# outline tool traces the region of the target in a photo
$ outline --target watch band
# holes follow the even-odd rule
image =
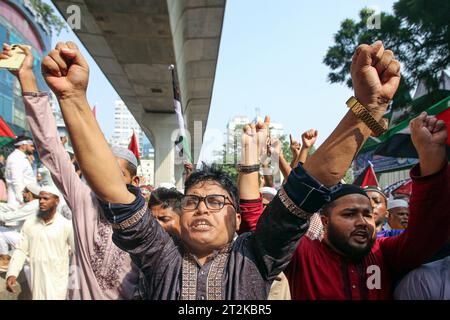
[[[377,137],[383,134],[387,130],[380,123],[375,120],[367,109],[353,96],[347,100],[346,104],[355,115],[358,119],[362,120],[373,133]]]
[[[250,165],[246,165],[238,164],[238,171],[244,173],[250,173],[254,172],[259,171],[260,167],[260,164]]]

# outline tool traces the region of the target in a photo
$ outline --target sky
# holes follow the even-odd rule
[[[227,123],[232,117],[242,115],[253,119],[256,114],[255,109],[259,108],[261,116],[269,115],[272,122],[283,124],[286,134],[291,134],[298,139],[303,131],[315,127],[319,132],[317,147],[332,131],[347,111],[346,101],[353,93],[343,84],[330,84],[327,80],[327,75],[331,70],[322,62],[329,46],[334,45],[333,36],[339,30],[341,22],[347,18],[358,19],[358,13],[365,6],[392,13],[393,0],[376,0],[372,1],[354,0],[337,1],[333,0],[318,0],[314,1],[292,0],[227,0],[212,99],[200,160],[211,162],[214,152],[220,150],[223,143],[223,134],[216,133],[225,131]],[[107,139],[111,138],[114,126],[113,113],[113,102],[119,97],[108,81],[71,30],[61,33],[59,37],[54,37],[53,42],[71,40],[79,44],[91,67],[91,73],[87,99],[92,105],[96,104],[97,118]]]

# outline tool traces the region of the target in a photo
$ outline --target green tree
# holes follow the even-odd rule
[[[340,28],[334,37],[335,43],[329,48],[323,62],[332,69],[328,76],[328,80],[332,83],[346,83],[348,87],[352,87],[350,68],[352,56],[357,46],[363,43],[372,43],[377,40],[382,40],[386,48],[391,49],[402,64],[402,81],[394,99],[394,106],[403,105],[411,100],[409,93],[413,86],[417,84],[419,80],[425,80],[431,89],[437,89],[439,72],[447,68],[450,64],[450,29],[448,21],[450,14],[450,2],[437,0],[399,0],[394,5],[394,15],[380,12],[380,29],[370,29],[367,22],[374,14],[373,10],[365,8],[360,11],[359,20],[345,19],[341,24]]]
[[[55,14],[53,8],[49,5],[45,3],[42,2],[42,0],[30,0],[31,4],[38,14],[40,14],[42,17],[47,26],[58,35],[59,35],[62,30],[67,30],[66,24],[64,20],[60,19],[58,15]]]

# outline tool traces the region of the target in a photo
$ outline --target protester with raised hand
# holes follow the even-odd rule
[[[264,209],[264,197],[259,190],[270,187],[259,188],[259,161],[265,158],[263,153],[267,150],[259,150],[256,148],[251,148],[251,141],[254,135],[258,135],[258,140],[263,140],[267,138],[270,122],[270,118],[266,115],[264,123],[259,122],[255,125],[247,125],[244,127],[241,139],[241,162],[239,168],[238,181],[238,186],[240,202],[240,208],[242,220],[238,233],[241,234],[247,232],[254,231],[261,215]],[[271,287],[268,298],[270,300],[290,300],[291,298],[289,287],[286,276],[281,272],[275,279]],[[255,170],[252,171],[245,169],[250,166],[255,166]]]
[[[416,187],[417,199],[417,212],[436,215],[432,221],[446,222],[429,229],[430,219],[423,221],[422,230],[410,229],[400,236],[375,240],[375,225],[369,199],[363,190],[354,186],[342,185],[331,187],[341,179],[357,151],[371,133],[381,134],[384,128],[378,123],[395,93],[400,79],[400,67],[390,50],[384,50],[381,42],[377,42],[370,46],[364,44],[358,47],[352,60],[351,73],[356,97],[349,99],[348,104],[351,109],[333,132],[313,155],[308,158],[304,166],[299,166],[293,170],[279,194],[282,199],[285,195],[306,212],[323,211],[322,220],[325,230],[324,240],[309,241],[307,237],[302,238],[287,271],[293,299],[386,299],[391,297],[391,279],[422,261],[427,252],[432,252],[441,240],[441,235],[431,242],[421,237],[435,227],[442,233],[448,233],[448,214],[436,209],[448,207],[448,199],[439,198],[431,200],[432,207],[424,208],[424,203],[430,203],[426,197],[437,197],[426,190],[436,188],[448,191],[446,167],[430,178],[424,176],[430,174],[429,169],[414,175],[417,179]]]
[[[39,91],[33,71],[33,57],[31,51],[26,47],[22,47],[27,57],[19,70],[14,72],[20,83],[28,122],[36,142],[36,146],[42,162],[50,172],[54,182],[66,200],[73,214],[72,221],[74,229],[76,251],[72,264],[76,266],[76,278],[69,293],[69,298],[86,300],[129,299],[133,297],[138,281],[138,270],[132,263],[128,254],[115,246],[111,239],[112,231],[111,225],[105,219],[99,207],[96,197],[85,183],[81,181],[69,156],[59,138],[55,120],[49,104],[47,94]],[[49,83],[57,77],[64,75],[74,81],[70,83],[70,91],[57,91],[59,99],[68,99],[67,93],[71,95],[81,88],[71,85],[79,83],[78,78],[72,76],[72,72],[68,73],[66,60],[59,55],[60,43],[44,59],[42,72]],[[116,160],[120,168],[120,173],[125,182],[138,185],[139,181],[136,177],[137,160],[132,152],[124,148],[113,148]],[[0,58],[9,56],[9,46],[6,45]],[[87,74],[87,69],[79,69],[77,74]],[[54,63],[61,67],[56,73]]]
[[[272,201],[278,204],[271,211],[270,218],[261,218],[255,232],[234,238],[240,223],[239,200],[236,187],[228,176],[215,168],[208,168],[192,173],[186,182],[183,211],[180,217],[181,241],[176,241],[165,232],[153,216],[147,213],[147,206],[138,189],[124,183],[120,170],[91,112],[86,97],[86,89],[88,81],[88,66],[75,45],[68,43],[57,48],[61,57],[67,64],[62,64],[52,57],[46,57],[43,62],[43,76],[58,98],[78,161],[86,179],[96,194],[104,202],[104,213],[113,224],[115,243],[128,252],[144,273],[149,287],[148,297],[152,299],[266,299],[273,280],[288,263],[299,239],[308,227],[308,214],[296,216],[276,198]],[[252,145],[258,145],[256,138],[251,140]]]
[[[318,131],[314,129],[309,129],[303,133],[301,137],[302,139],[302,145],[297,162],[296,164],[300,163],[304,164],[306,161],[308,156],[311,149],[314,145],[317,139],[318,135]]]

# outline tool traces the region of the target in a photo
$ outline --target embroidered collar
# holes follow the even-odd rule
[[[225,266],[229,256],[233,243],[232,241],[222,248],[213,252],[213,254],[208,257],[207,263],[212,262],[207,276],[206,286],[207,298],[209,300],[223,300],[223,275],[225,270]],[[197,297],[197,285],[198,271],[201,267],[196,256],[188,251],[186,247],[184,247],[185,251],[183,258],[182,271],[182,277],[181,300],[195,300]]]

